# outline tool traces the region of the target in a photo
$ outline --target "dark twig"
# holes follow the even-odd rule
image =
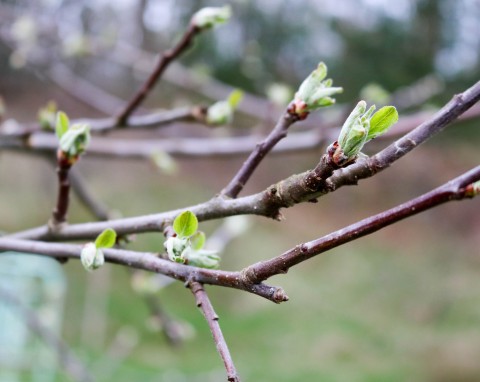
[[[60,228],[61,224],[65,222],[69,204],[69,195],[70,189],[69,172],[72,166],[72,165],[68,157],[59,150],[57,157],[57,168],[56,170],[58,178],[58,191],[56,207],[53,211],[52,216],[50,223],[52,229],[56,230]]]
[[[193,24],[190,24],[189,28],[174,48],[163,53],[157,64],[157,65],[147,80],[134,96],[117,116],[117,124],[120,126],[125,125],[129,117],[142,102],[151,90],[169,64],[184,52],[192,44],[193,38],[202,30]]]
[[[88,370],[76,356],[64,341],[43,325],[33,310],[24,305],[14,293],[0,286],[0,299],[12,306],[19,312],[22,319],[24,319],[29,329],[41,338],[55,353],[61,365],[71,378],[72,380],[80,382],[87,382],[94,381]]]
[[[195,298],[197,305],[202,312],[209,326],[215,342],[217,350],[223,361],[227,374],[227,381],[232,382],[240,382],[240,379],[238,375],[226,342],[218,322],[219,318],[214,309],[208,296],[201,283],[195,282],[191,282],[187,285],[191,290]]]
[[[419,197],[400,205],[365,219],[318,239],[298,245],[277,257],[251,265],[243,270],[246,279],[253,284],[261,282],[277,274],[284,274],[293,266],[341,245],[372,233],[399,221],[444,203],[455,200],[460,200],[473,197],[470,185],[475,182],[480,180],[480,166],[477,167],[439,187]]]
[[[284,273],[290,267],[325,251],[362,236],[366,235],[405,218],[450,201],[473,197],[470,184],[480,180],[480,165],[461,176],[426,194],[401,205],[311,242],[299,245],[276,258],[247,267],[241,272],[232,272],[199,268],[185,265],[158,258],[157,254],[137,252],[117,249],[104,249],[106,261],[128,266],[132,268],[141,269],[163,274],[181,281],[196,281],[203,284],[217,285],[247,291],[278,303],[289,300],[282,288],[264,285],[261,281],[275,274]],[[60,257],[79,258],[82,247],[77,245],[51,243],[5,238],[0,238],[0,252],[9,250],[44,255],[56,258]]]
[[[231,198],[236,198],[257,167],[263,159],[281,139],[285,138],[289,127],[298,120],[298,117],[285,111],[270,134],[266,137],[264,141],[258,144],[254,150],[249,156],[227,186],[222,190],[221,195]]]
[[[149,253],[110,248],[103,250],[106,262],[123,265],[132,268],[163,274],[167,276],[184,282],[189,281],[197,281],[203,284],[219,285],[235,289],[243,290],[258,295],[276,303],[280,303],[289,300],[283,288],[271,286],[262,283],[253,285],[249,284],[245,284],[240,272],[232,272],[228,271],[204,269],[177,263],[167,260],[158,257],[158,253]],[[0,240],[0,252],[12,250],[12,251],[36,254],[56,258],[68,258],[79,259],[83,246],[77,245],[44,242],[12,239],[2,237]]]

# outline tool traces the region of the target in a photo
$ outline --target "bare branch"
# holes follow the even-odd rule
[[[279,256],[269,260],[260,262],[245,268],[243,272],[248,282],[255,284],[267,279],[274,275],[286,273],[291,267],[338,246],[375,232],[383,228],[406,218],[412,216],[439,205],[454,200],[460,200],[473,197],[468,186],[480,179],[480,166],[479,166],[441,186],[417,198],[341,229],[323,237],[309,242],[298,245]]]
[[[48,227],[40,227],[10,235],[9,237],[36,239],[57,240],[89,239],[95,237],[105,229],[114,228],[119,235],[163,230],[165,222],[173,220],[177,215],[187,209],[195,213],[199,221],[215,219],[242,214],[251,214],[265,216],[276,217],[280,208],[289,207],[296,203],[307,201],[337,189],[343,185],[352,184],[357,184],[359,180],[372,176],[388,166],[440,131],[480,99],[480,81],[463,93],[456,96],[430,119],[426,121],[412,131],[369,159],[360,161],[337,171],[326,181],[318,178],[319,184],[306,184],[304,180],[312,181],[316,179],[315,169],[300,174],[294,175],[259,193],[234,200],[222,197],[216,197],[204,203],[182,209],[157,214],[128,218],[112,220],[108,222],[86,223],[67,226],[58,232],[49,232]]]
[[[289,127],[299,119],[296,116],[285,111],[270,134],[259,144],[256,147],[230,182],[222,191],[221,195],[232,198],[236,198],[257,167],[263,159],[281,139],[285,138]]]
[[[187,285],[191,290],[195,298],[197,306],[202,312],[209,326],[215,342],[217,350],[224,363],[227,374],[227,381],[232,382],[240,382],[240,379],[238,375],[227,345],[219,324],[219,318],[215,311],[207,294],[203,287],[203,285],[197,282],[191,282]]]
[[[283,288],[270,286],[263,284],[245,284],[240,272],[233,272],[200,268],[177,263],[167,260],[158,257],[158,253],[148,253],[117,249],[109,249],[103,249],[105,257],[105,261],[151,272],[160,273],[181,281],[197,281],[203,284],[219,285],[231,288],[247,291],[265,298],[273,302],[278,303],[289,300]],[[81,251],[83,247],[79,245],[75,245],[34,241],[11,239],[3,237],[0,240],[0,252],[12,250],[12,251],[36,254],[56,258],[69,258],[80,259]]]
[[[201,32],[201,29],[192,24],[190,24],[188,29],[181,39],[174,48],[168,51],[164,52],[158,62],[156,67],[147,80],[121,112],[117,115],[117,124],[120,126],[125,125],[129,117],[142,102],[151,90],[169,64],[184,52],[191,44],[196,35]]]
[[[69,202],[70,183],[69,180],[69,172],[72,166],[72,164],[67,156],[63,155],[62,151],[58,151],[57,160],[57,166],[56,170],[58,177],[58,188],[57,201],[56,206],[52,214],[52,218],[50,222],[52,230],[57,230],[61,228],[62,223],[66,223],[66,215],[68,210]]]

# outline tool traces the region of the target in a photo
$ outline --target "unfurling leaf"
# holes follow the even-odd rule
[[[289,109],[289,113],[298,115],[301,118],[305,118],[308,113],[320,107],[330,106],[335,103],[335,99],[330,96],[343,92],[343,88],[339,87],[332,87],[332,79],[325,79],[327,72],[327,66],[322,62],[320,62],[315,70],[303,81],[295,95],[294,99]]]
[[[192,235],[197,231],[198,227],[198,220],[194,213],[187,210],[176,217],[173,223],[173,228],[176,233],[178,237],[183,238],[188,237]]]
[[[373,116],[370,120],[370,131],[369,129],[367,140],[370,140],[379,136],[386,132],[386,131],[398,121],[398,112],[394,106],[385,106],[378,110]]]
[[[115,245],[117,235],[115,231],[111,228],[107,228],[99,235],[98,236],[95,241],[95,244],[97,248],[110,248]]]
[[[59,138],[60,141],[64,134],[68,131],[69,127],[69,118],[64,112],[60,111],[57,113],[56,124],[56,133],[58,140]]]
[[[206,250],[199,250],[197,251],[193,251],[189,254],[188,259],[188,264],[194,266],[202,268],[215,269],[219,267],[220,258],[216,251]]]
[[[82,123],[72,125],[62,136],[59,143],[60,149],[70,157],[74,157],[83,154],[90,141],[90,127],[86,124]]]

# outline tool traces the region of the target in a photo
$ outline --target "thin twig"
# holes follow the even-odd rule
[[[201,268],[186,265],[159,258],[157,253],[138,252],[127,250],[110,248],[103,250],[106,262],[123,265],[131,268],[144,270],[162,274],[184,282],[191,280],[200,282],[204,284],[219,285],[235,289],[243,290],[265,298],[273,302],[278,303],[288,301],[288,297],[282,288],[268,285],[262,283],[253,285],[244,283],[242,276],[239,272],[234,272]],[[83,246],[76,245],[25,240],[11,239],[2,237],[0,240],[0,254],[4,251],[12,251],[28,253],[56,258],[66,258],[79,259]]]
[[[63,368],[73,381],[86,382],[94,381],[88,370],[76,356],[65,342],[53,332],[43,325],[33,310],[24,305],[14,293],[0,286],[0,299],[11,305],[17,310],[18,310],[22,319],[24,319],[28,327],[46,343],[54,352]]]
[[[288,128],[299,119],[296,116],[285,111],[274,128],[264,141],[258,144],[254,150],[249,156],[227,186],[221,191],[221,195],[231,198],[236,198],[243,188],[257,167],[263,159],[273,148],[280,140],[287,136]]]
[[[192,42],[194,38],[201,30],[193,24],[190,24],[186,32],[174,48],[163,53],[158,62],[157,65],[149,77],[146,81],[134,96],[117,116],[117,124],[120,126],[125,125],[129,117],[142,102],[154,86],[164,71],[172,61],[185,52]]]
[[[468,186],[475,182],[480,180],[480,166],[477,167],[439,187],[419,197],[385,211],[362,220],[318,239],[298,245],[279,256],[272,259],[254,264],[244,269],[243,272],[248,281],[255,284],[263,281],[277,274],[286,273],[291,267],[338,246],[375,232],[385,227],[411,216],[415,215],[449,201],[460,200],[474,196]]]
[[[57,160],[57,166],[56,170],[58,178],[58,190],[56,206],[52,214],[51,227],[54,231],[60,228],[61,224],[66,222],[66,215],[68,210],[69,202],[70,183],[69,178],[69,172],[72,166],[69,158],[60,151],[58,151]]]
[[[214,309],[208,296],[201,283],[195,282],[190,282],[188,286],[191,290],[195,298],[197,306],[202,312],[209,326],[215,342],[217,350],[224,364],[227,374],[227,381],[232,382],[240,382],[240,378],[237,373],[234,363],[219,324],[219,318]]]
[[[480,166],[477,167],[428,193],[401,205],[350,226],[319,239],[297,246],[274,259],[258,263],[246,268],[241,272],[231,272],[219,270],[211,270],[184,265],[159,258],[156,254],[114,249],[104,249],[105,261],[163,274],[181,281],[196,281],[201,283],[234,288],[256,294],[277,303],[289,300],[282,288],[268,286],[260,282],[274,274],[283,273],[291,266],[347,242],[376,231],[400,220],[453,200],[460,200],[474,196],[469,185],[480,180]],[[79,259],[82,247],[77,245],[50,243],[36,241],[0,238],[0,251],[11,250],[19,252],[33,253],[53,257],[66,257]]]

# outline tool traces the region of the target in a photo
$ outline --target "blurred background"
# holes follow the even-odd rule
[[[247,293],[208,287],[240,375],[246,381],[480,381],[480,227],[479,200],[447,204],[336,249],[271,280],[286,289],[291,301],[277,306]],[[293,1],[241,0],[229,2],[234,15],[228,24],[200,35],[193,48],[168,70],[145,104],[145,109],[166,109],[210,103],[225,98],[234,87],[246,91],[244,100],[231,126],[209,129],[197,124],[178,123],[150,132],[116,132],[108,136],[132,139],[199,138],[264,135],[276,120],[281,106],[320,60],[325,61],[336,84],[345,88],[334,107],[316,112],[315,126],[304,123],[293,126],[291,134],[334,126],[358,99],[396,105],[402,117],[428,114],[480,79],[480,0],[396,0]],[[52,100],[73,119],[114,115],[138,88],[155,64],[156,54],[172,46],[182,34],[192,14],[201,7],[222,5],[228,2],[155,0],[89,1],[70,0],[4,1],[0,1],[0,93],[5,105],[4,124],[35,122],[40,109]],[[2,259],[0,284],[9,286],[50,331],[63,338],[98,381],[224,381],[223,367],[203,318],[183,284],[129,272],[123,267],[108,265],[93,273],[86,273],[78,261],[70,261],[63,266],[13,254]],[[421,194],[478,165],[478,119],[472,118],[454,125],[377,176],[319,199],[318,204],[298,205],[284,212],[285,220],[281,223],[257,217],[200,224],[207,235],[221,239],[211,246],[225,246],[222,252],[222,269],[237,270],[253,262],[273,257],[303,241],[311,240]],[[133,216],[189,206],[209,199],[226,185],[247,155],[169,159],[159,167],[149,160],[92,157],[86,154],[77,167],[97,197],[118,216]],[[11,232],[46,224],[56,199],[56,174],[48,159],[22,151],[1,150],[0,155],[0,231]],[[55,350],[23,325],[17,305],[0,292],[0,381],[59,381],[70,380],[55,360]],[[326,146],[266,158],[241,195],[259,191],[272,183],[315,166]],[[162,251],[163,236],[159,234],[138,235],[128,247],[139,250]],[[95,219],[73,195],[68,220],[73,223]],[[373,154],[389,143],[386,139],[367,145],[367,154]],[[234,236],[225,241],[225,230]]]

